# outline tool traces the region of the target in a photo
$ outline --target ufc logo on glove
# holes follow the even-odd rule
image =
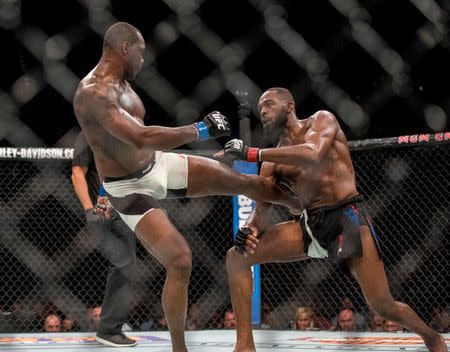
[[[219,113],[212,113],[212,116],[217,124],[216,126],[220,129],[225,129],[225,125],[223,119],[223,115],[222,115]]]
[[[232,140],[232,148],[239,150],[241,150],[243,145],[243,141],[239,139],[236,139]]]

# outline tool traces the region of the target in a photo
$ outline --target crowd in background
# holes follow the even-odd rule
[[[351,299],[344,296],[341,301],[340,310],[331,314],[318,311],[314,306],[297,306],[293,302],[288,304],[291,315],[284,315],[266,303],[262,303],[262,320],[261,329],[299,330],[308,331],[316,330],[337,331],[401,332],[405,330],[395,322],[381,318],[377,313],[372,311],[365,312],[356,310]],[[17,303],[8,308],[0,306],[1,311],[0,320],[0,331],[29,332],[29,331],[54,332],[96,331],[99,323],[102,307],[98,305],[89,308],[81,314],[77,312],[67,314],[61,313],[52,303],[28,305]],[[189,306],[186,324],[186,330],[215,329],[233,329],[237,326],[234,314],[230,307],[219,309],[210,317],[205,318],[198,303],[194,303]],[[156,331],[167,330],[167,325],[161,306],[155,306],[149,313],[148,319],[144,320],[131,312],[128,322],[122,327],[122,331]],[[450,306],[443,308],[436,305],[428,315],[432,318],[428,322],[432,328],[440,332],[450,332]]]

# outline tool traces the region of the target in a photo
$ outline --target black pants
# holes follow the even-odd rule
[[[133,286],[136,275],[136,236],[122,220],[117,212],[112,219],[105,223],[90,229],[100,236],[100,245],[99,250],[102,254],[109,262],[109,267],[107,279],[102,306],[101,320],[99,325],[98,332],[110,334],[116,334],[121,332],[122,326],[127,320],[133,297]]]

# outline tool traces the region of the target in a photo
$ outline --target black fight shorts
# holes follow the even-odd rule
[[[305,253],[309,256],[315,258],[327,258],[341,265],[348,258],[362,256],[362,246],[360,232],[360,226],[368,226],[375,242],[379,254],[381,259],[381,251],[379,238],[376,234],[371,220],[364,207],[362,197],[359,195],[332,205],[313,209],[305,209],[299,219],[303,232],[305,248]]]

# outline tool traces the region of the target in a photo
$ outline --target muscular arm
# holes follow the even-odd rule
[[[321,111],[314,117],[313,124],[305,137],[304,143],[285,147],[262,149],[260,152],[260,160],[283,164],[301,166],[310,163],[314,163],[323,159],[333,145],[336,135],[339,130],[339,126],[334,115],[326,111]]]
[[[87,171],[87,167],[78,165],[74,165],[72,168],[72,173],[71,177],[72,183],[74,187],[75,192],[84,210],[92,209],[93,205],[91,200],[89,196],[88,187],[85,175]]]
[[[117,104],[114,100],[98,91],[91,90],[78,97],[79,101],[77,106],[87,106],[90,112],[105,129],[114,136],[125,143],[139,148],[148,147],[154,150],[168,150],[198,140],[198,135],[194,126],[190,125],[181,127],[171,128],[159,126],[144,126],[131,115]],[[82,111],[81,115],[86,115]]]
[[[271,213],[272,207],[272,203],[264,202],[256,202],[256,205],[246,222],[246,226],[253,227],[257,228],[259,233],[264,232],[269,225],[269,220]],[[260,176],[264,177],[270,181],[274,182],[274,174],[275,165],[272,163],[266,163],[268,162],[262,164],[260,172]]]

